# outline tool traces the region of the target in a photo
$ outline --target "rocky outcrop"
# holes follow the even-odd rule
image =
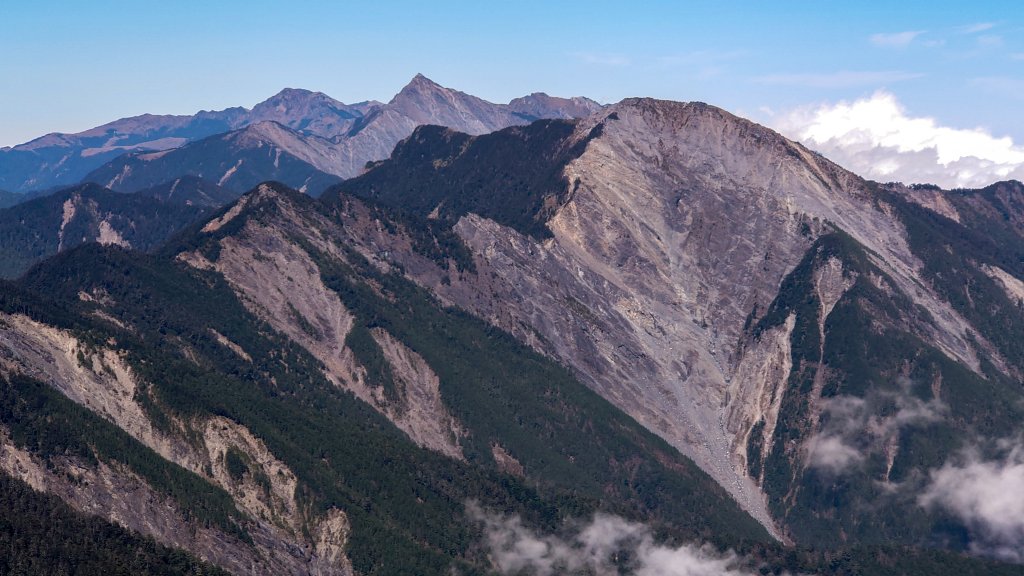
[[[780,409],[792,368],[791,337],[795,324],[795,315],[791,314],[783,325],[766,331],[742,353],[742,358],[730,383],[725,402],[726,431],[731,435],[732,459],[741,464],[746,474],[760,481],[763,479],[763,462],[753,464],[748,457],[748,446],[757,446],[760,454],[771,454]]]
[[[387,413],[394,423],[418,444],[457,459],[464,459],[459,443],[459,437],[464,434],[454,417],[448,412],[441,397],[439,379],[424,359],[383,329],[376,328],[370,331],[386,358],[399,389],[397,402],[388,403],[381,393],[375,393],[377,405]]]
[[[982,271],[991,278],[997,282],[999,286],[1003,289],[1008,299],[1019,306],[1024,306],[1024,283],[1004,270],[996,266],[982,265]]]

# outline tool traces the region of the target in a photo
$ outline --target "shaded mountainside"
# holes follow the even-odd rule
[[[39,190],[78,183],[90,171],[127,152],[138,150],[162,150],[180,146],[190,141],[234,129],[246,114],[243,108],[233,108],[217,112],[200,112],[193,116],[169,116],[147,115],[123,119],[76,134],[50,134],[21,145],[0,150],[0,186],[16,191]]]
[[[329,186],[339,182],[341,178],[325,173],[316,166],[327,167],[324,148],[330,144],[314,136],[304,136],[274,122],[268,121],[231,132],[210,137],[173,150],[149,153],[124,155],[86,175],[82,180],[96,183],[121,192],[137,192],[187,175],[212,182],[238,195],[265,180],[277,180],[316,196]]]
[[[16,205],[26,199],[25,195],[16,193],[8,192],[4,190],[0,190],[0,209]]]
[[[183,176],[146,189],[138,191],[139,195],[153,197],[167,203],[218,208],[238,199],[239,194],[211,182],[195,176]]]
[[[513,127],[490,134],[474,137],[437,126],[422,126],[395,148],[389,161],[377,165],[361,178],[350,180],[325,193],[325,202],[346,194],[377,201],[423,218],[431,218],[452,225],[466,214],[474,213],[536,237],[543,237],[550,234],[544,223],[554,207],[560,204],[568,190],[563,173],[566,164],[581,153],[587,141],[574,142],[575,125],[572,121],[551,120],[536,122],[524,127]]]
[[[180,203],[150,195],[125,195],[91,184],[86,184],[34,199],[0,211],[0,276],[9,278],[17,276],[44,258],[87,242],[121,245],[145,251],[153,248],[211,211],[210,205]],[[183,194],[192,194],[184,191],[199,183],[186,181],[180,185]]]
[[[151,539],[142,537],[119,526],[74,510],[57,497],[36,492],[32,487],[0,472],[0,507],[4,512],[0,527],[0,572],[6,574],[70,574],[81,573],[132,576],[140,574],[165,575],[219,575],[228,573],[200,562],[187,553],[158,545]]]
[[[326,173],[344,178],[358,174],[367,161],[385,159],[397,142],[409,135],[418,124],[440,124],[468,133],[479,134],[541,118],[567,118],[587,115],[601,106],[585,98],[553,98],[539,92],[507,104],[496,104],[438,85],[419,74],[388,104],[370,101],[349,105],[337,101],[322,93],[289,88],[247,110],[239,107],[215,112],[200,112],[193,116],[166,116],[146,115],[123,119],[77,134],[51,134],[12,148],[0,149],[0,187],[17,192],[46,189],[73,184],[83,180],[95,181],[119,190],[124,188],[111,180],[127,166],[138,169],[140,165],[119,158],[127,153],[131,159],[147,153],[165,151],[257,124],[276,123],[286,128],[272,144],[287,150]],[[262,176],[243,184],[240,178],[226,185],[241,193],[263,180],[278,179],[299,188],[303,186],[286,169],[282,173],[276,163],[264,162],[253,168],[255,150],[250,152],[250,169],[258,170]],[[189,174],[202,176],[217,183],[230,168],[230,163],[221,170],[193,155],[178,156],[186,164],[177,172],[158,175],[161,182]],[[331,147],[331,164],[322,165],[310,160],[309,155],[322,156],[324,147]],[[153,180],[141,186],[156,185]],[[259,142],[249,142],[259,149]]]

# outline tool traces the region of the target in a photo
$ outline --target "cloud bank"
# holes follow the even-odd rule
[[[989,555],[1016,562],[1024,562],[1024,443],[1018,442],[1002,442],[1003,457],[995,460],[984,459],[976,449],[968,450],[956,461],[947,463],[941,468],[930,473],[930,484],[917,500],[925,508],[943,508],[964,522],[974,538],[971,546],[974,552]]]
[[[732,553],[721,553],[709,546],[685,545],[674,547],[656,544],[650,530],[644,525],[606,514],[598,514],[587,524],[578,527],[574,533],[565,537],[539,535],[524,525],[517,516],[507,517],[488,513],[475,503],[467,503],[467,510],[470,518],[484,525],[485,537],[493,565],[502,574],[525,574],[548,576],[580,572],[603,576],[617,575],[624,572],[636,576],[754,576],[753,572],[743,567],[742,559]]]
[[[776,116],[770,123],[782,133],[822,153],[834,161],[860,175],[874,180],[931,183],[947,188],[964,187],[981,187],[997,181],[1011,179],[1024,180],[1024,147],[1015,143],[1008,137],[999,138],[982,129],[960,129],[940,125],[934,118],[910,116],[892,93],[880,91],[869,97],[853,101],[800,108],[789,113]]]

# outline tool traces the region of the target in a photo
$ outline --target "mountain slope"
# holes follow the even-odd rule
[[[8,192],[4,190],[0,190],[0,209],[13,206],[27,199],[23,194]]]
[[[1016,181],[936,196],[934,190],[872,184],[763,127],[706,104],[629,99],[581,120],[548,120],[474,136],[434,126],[417,127],[389,156],[316,200],[276,184],[263,184],[149,256],[91,244],[56,255],[1,291],[0,368],[9,378],[15,405],[47,405],[51,411],[7,411],[1,429],[37,431],[3,443],[73,505],[121,514],[104,491],[77,490],[65,479],[79,469],[97,485],[135,485],[152,501],[167,502],[167,528],[155,528],[153,508],[130,514],[132,526],[238,572],[240,562],[296,574],[313,565],[337,573],[476,573],[494,566],[476,508],[511,516],[519,534],[570,532],[573,520],[604,512],[649,524],[659,539],[737,549],[743,570],[801,573],[1018,573],[1020,567],[970,559],[968,553],[1020,561],[1014,511],[976,505],[989,480],[1019,468],[1024,374],[1024,241],[1017,226],[1024,191]],[[331,145],[276,124],[278,134]],[[146,466],[154,454],[163,460],[161,475]]]
[[[30,271],[19,286],[4,290],[4,330],[0,332],[5,374],[30,374],[212,486],[232,494],[238,519],[205,528],[224,542],[224,554],[243,554],[238,539],[252,538],[257,554],[280,572],[296,573],[292,561],[278,555],[288,544],[306,550],[298,561],[311,562],[320,554],[304,534],[322,533],[326,522],[341,522],[345,554],[359,573],[447,573],[452,565],[473,571],[487,565],[480,549],[481,527],[466,518],[465,504],[470,498],[489,509],[517,512],[531,525],[554,529],[564,516],[586,515],[598,509],[653,522],[678,538],[707,540],[741,547],[769,541],[761,526],[744,514],[710,478],[666,444],[577,382],[564,369],[532,352],[508,336],[469,316],[440,306],[427,292],[376,263],[366,233],[375,228],[372,209],[359,204],[349,205],[347,215],[325,212],[305,196],[267,185],[167,248],[162,256],[136,256],[117,248],[89,245],[64,253]],[[73,441],[93,462],[74,461],[85,470],[121,469],[109,461],[123,458],[124,450],[104,452],[92,429],[72,422],[59,427],[83,436]],[[37,444],[21,444],[28,458],[48,459],[59,472],[65,466],[60,455],[80,453],[59,447],[45,452]],[[144,527],[158,540],[174,539],[174,532]],[[135,526],[145,526],[146,510],[128,518]],[[7,430],[28,426],[22,420],[5,418]],[[141,464],[116,460],[134,471]],[[223,526],[239,525],[241,537]],[[51,426],[51,417],[30,426]],[[400,221],[390,221],[389,228],[404,229]],[[193,542],[207,556],[213,549]],[[223,556],[208,556],[226,568]],[[330,569],[344,573],[344,561]]]
[[[322,168],[331,168],[333,151],[330,142],[314,136],[305,136],[274,122],[263,122],[235,131],[210,137],[173,150],[151,153],[124,155],[84,176],[84,181],[97,183],[121,192],[135,192],[186,176],[205,179],[221,187],[239,194],[265,180],[276,180],[315,195],[341,179],[324,172]]]
[[[152,196],[119,194],[92,184],[85,184],[46,196],[33,199],[0,211],[0,276],[8,278],[18,276],[34,264],[49,256],[87,242],[114,244],[141,250],[149,250],[161,244],[169,237],[210,212],[210,206],[165,201]]]
[[[758,519],[797,541],[823,545],[898,539],[908,543],[984,548],[986,529],[940,505],[925,507],[918,497],[943,466],[953,466],[973,436],[992,443],[1018,430],[1020,356],[1015,335],[1024,323],[1004,294],[1018,285],[1017,244],[991,241],[1000,229],[981,223],[979,229],[949,228],[940,216],[862,180],[775,133],[710,106],[639,99],[625,101],[582,122],[554,148],[574,152],[549,165],[556,173],[537,181],[510,179],[505,142],[519,139],[512,130],[475,138],[422,130],[364,176],[337,188],[448,223],[470,250],[472,264],[442,281],[400,261],[407,273],[448,301],[474,312],[571,367],[581,380],[692,458]],[[922,444],[931,433],[945,439],[929,449]],[[509,213],[504,202],[510,200],[526,214]]]
[[[138,191],[138,195],[154,197],[166,203],[182,204],[218,208],[231,202],[238,198],[238,194],[226,189],[211,182],[194,176],[183,176],[153,187]]]
[[[0,472],[0,506],[6,512],[0,524],[0,547],[6,552],[0,559],[0,572],[7,574],[75,573],[79,572],[129,576],[139,574],[181,575],[224,574],[220,569],[199,562],[182,551],[169,549],[130,532],[119,526],[76,512],[56,497],[39,493],[27,484]]]

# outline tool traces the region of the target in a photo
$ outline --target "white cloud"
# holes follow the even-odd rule
[[[873,390],[864,398],[843,395],[822,399],[821,404],[823,418],[820,430],[807,441],[807,462],[810,467],[837,475],[861,463],[870,452],[874,451],[898,438],[899,433],[906,427],[938,421],[948,412],[948,407],[936,398],[925,402],[912,394],[912,382],[906,378],[899,378],[897,389],[884,391]]]
[[[1024,61],[1024,53],[1013,53],[1009,55],[1012,60]]]
[[[956,28],[956,32],[963,34],[974,34],[992,29],[997,24],[990,22],[985,22],[981,23],[977,23],[963,26]]]
[[[614,66],[618,67],[630,65],[631,60],[625,56],[618,54],[608,54],[588,52],[577,52],[572,55],[583,63],[606,66]]]
[[[892,93],[878,91],[870,97],[851,102],[805,107],[774,117],[770,124],[781,132],[824,154],[841,165],[865,177],[882,181],[929,182],[945,187],[976,187],[1007,179],[1024,180],[1024,146],[1016,145],[1010,137],[996,137],[983,128],[963,129],[942,126],[934,118],[910,116]]]
[[[1003,37],[996,35],[982,35],[977,38],[977,42],[979,46],[988,47],[997,47],[1003,45]]]
[[[916,38],[926,31],[904,31],[895,33],[880,33],[874,34],[869,37],[870,42],[876,46],[883,47],[890,47],[901,48],[909,46]]]
[[[867,455],[854,447],[846,444],[842,436],[838,435],[822,435],[813,437],[809,442],[808,463],[811,467],[837,474],[862,462]]]
[[[637,576],[753,576],[753,572],[745,568],[743,560],[733,553],[722,553],[709,546],[686,544],[676,547],[656,544],[648,526],[605,514],[598,514],[589,522],[565,537],[539,535],[524,525],[517,516],[506,517],[491,513],[472,502],[467,504],[467,511],[471,519],[483,525],[490,558],[495,568],[504,575],[525,573],[541,576],[582,572],[606,576],[621,573],[615,559],[628,559],[627,573]]]
[[[774,85],[786,85],[819,88],[844,88],[864,86],[872,86],[915,79],[923,76],[923,74],[900,71],[837,71],[839,72],[817,74],[813,73],[779,74],[767,75],[754,78],[755,82]]]
[[[1004,457],[996,460],[983,459],[976,450],[968,450],[957,463],[948,462],[941,468],[930,473],[930,484],[917,500],[925,508],[942,507],[962,520],[971,531],[973,537],[972,548],[975,552],[992,555],[1015,562],[1024,562],[1024,446],[1017,442],[1004,447]]]

